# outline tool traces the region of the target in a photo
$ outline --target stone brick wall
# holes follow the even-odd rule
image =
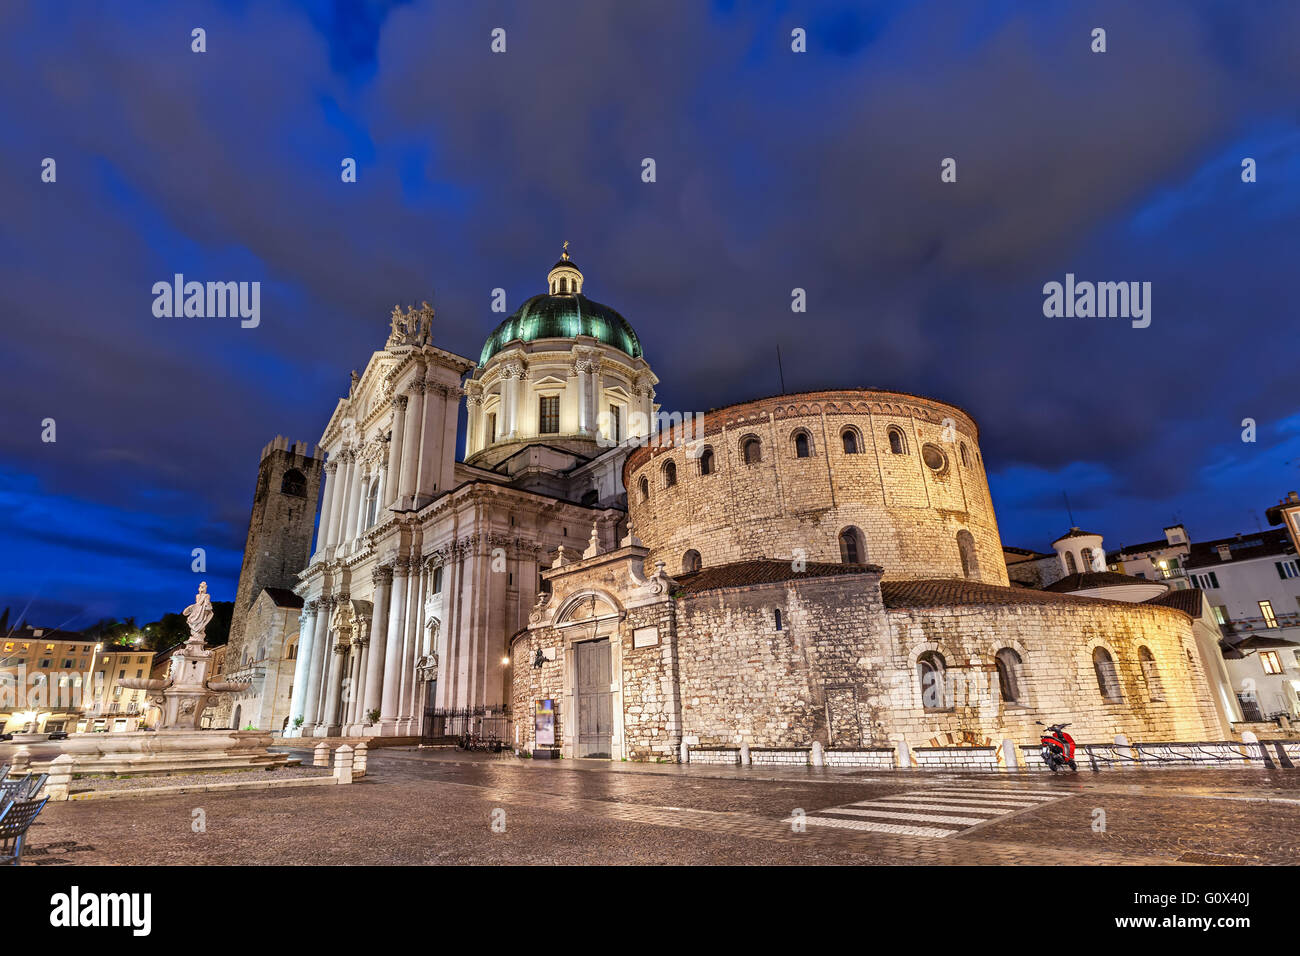
[[[633,527],[651,552],[647,562],[664,561],[669,573],[680,573],[687,550],[698,550],[706,567],[761,557],[793,558],[801,554],[811,561],[840,561],[840,532],[856,526],[865,538],[863,561],[883,565],[887,578],[963,577],[957,534],[970,532],[979,569],[972,574],[986,583],[1007,584],[1007,573],[973,420],[957,407],[898,393],[858,390],[775,397],[707,413],[701,439],[694,446],[644,447],[630,454],[624,475]],[[744,441],[753,436],[762,442],[762,461],[746,464],[743,453]],[[937,471],[923,463],[922,448],[928,444],[941,454],[944,465]],[[907,444],[904,455],[890,452],[889,428],[899,428]],[[810,440],[810,457],[797,458],[793,436],[802,432]],[[701,475],[699,453],[706,448],[713,450],[714,472]],[[842,434],[852,429],[859,452],[845,454]],[[675,485],[664,467],[671,460],[675,469]]]

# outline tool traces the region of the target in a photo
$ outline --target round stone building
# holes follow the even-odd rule
[[[741,561],[766,558],[881,565],[887,578],[952,578],[1007,585],[1006,567],[973,420],[957,406],[898,392],[857,389],[780,395],[708,412],[689,429],[688,443],[675,440],[636,448],[623,466],[631,525],[649,551],[649,567],[661,560],[672,574]]]

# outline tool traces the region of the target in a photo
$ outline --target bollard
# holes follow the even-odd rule
[[[337,784],[351,784],[353,780],[353,749],[345,743],[335,751],[333,774]]]
[[[364,740],[359,742],[353,753],[353,778],[366,776],[366,771],[368,752],[368,746]]]
[[[25,746],[20,746],[15,752],[12,758],[11,774],[16,775],[30,771],[30,750]]]
[[[329,766],[329,746],[323,741],[315,745],[313,761],[314,766],[321,767]]]
[[[741,766],[749,766],[751,762],[749,746],[742,742],[739,748],[739,762]]]
[[[690,762],[689,760],[690,748],[684,739],[680,746],[680,761],[682,764],[686,764]]]
[[[1015,743],[1010,739],[1003,739],[1001,744],[1002,756],[1002,769],[1007,772],[1017,772],[1020,770],[1018,749]]]
[[[825,767],[824,751],[821,742],[814,741],[811,748],[810,760],[813,767]]]
[[[897,746],[897,763],[898,769],[905,770],[909,770],[913,769],[913,764],[912,755],[908,744],[904,741],[900,741]]]
[[[68,754],[62,754],[54,759],[49,766],[49,775],[44,788],[44,792],[51,801],[65,801],[69,799],[70,786],[73,776],[75,762],[72,756]],[[33,797],[40,795],[35,793]]]

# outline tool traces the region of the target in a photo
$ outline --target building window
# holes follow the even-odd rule
[[[969,467],[969,457],[967,448],[963,441],[959,447],[961,463],[963,467]]]
[[[931,443],[925,443],[922,448],[922,459],[926,466],[938,476],[946,474],[948,470],[948,461],[946,456],[938,446]]]
[[[906,438],[901,429],[894,427],[890,427],[887,433],[891,453],[897,455],[903,455],[907,453],[907,443]]]
[[[439,566],[434,569],[431,588],[432,593],[441,593],[443,584],[443,567]]]
[[[713,473],[714,469],[714,454],[712,448],[706,448],[701,454],[699,458],[699,467],[701,475],[708,475]]]
[[[693,549],[687,551],[683,557],[682,564],[682,573],[692,573],[701,570],[702,564],[701,554],[697,551]]]
[[[640,496],[640,500],[646,503],[649,499],[649,486],[648,479],[643,476],[640,480],[639,484]]]
[[[783,630],[782,611],[778,608],[774,610],[774,620],[775,630],[779,631]]]
[[[599,492],[595,488],[584,493],[581,499],[580,503],[585,506],[590,507],[594,507],[598,505],[599,499]]]
[[[1224,606],[1214,605],[1212,608],[1217,622],[1220,626],[1224,626],[1228,624],[1229,620]]]
[[[841,434],[844,454],[857,454],[859,450],[857,435],[853,429],[845,429]]]
[[[979,569],[973,536],[967,529],[960,530],[956,537],[963,576],[969,580],[980,580]]]
[[[1147,687],[1150,700],[1155,701],[1164,701],[1163,691],[1155,659],[1151,651],[1145,646],[1140,646],[1139,651],[1139,661]]]
[[[795,456],[798,458],[807,458],[811,456],[811,443],[807,432],[801,431],[794,435],[794,444]]]
[[[1298,569],[1296,561],[1292,560],[1290,561],[1281,561],[1275,563],[1280,578],[1284,579],[1300,577],[1300,569]]]
[[[865,539],[858,528],[850,526],[842,531],[839,536],[842,563],[849,564],[858,564],[865,563],[866,557]]]
[[[1093,652],[1092,658],[1099,689],[1104,699],[1111,701],[1121,701],[1123,697],[1114,660],[1109,652],[1105,648],[1098,647]]]
[[[1283,668],[1280,657],[1277,651],[1260,651],[1259,656],[1264,673],[1270,675],[1276,675],[1283,673]]]
[[[496,440],[497,430],[497,417],[495,413],[491,413],[487,415],[486,428],[486,442],[490,444]]]
[[[749,436],[742,441],[742,456],[745,464],[749,465],[761,462],[762,458],[761,443],[757,437]]]
[[[1081,549],[1081,554],[1083,569],[1085,573],[1090,572],[1094,570],[1094,553],[1092,548],[1086,548]]]
[[[1258,602],[1266,628],[1278,628],[1278,623],[1270,602],[1266,600]]]
[[[917,669],[921,692],[923,708],[927,710],[941,710],[948,706],[946,683],[946,662],[942,655],[928,650],[920,655],[917,662]]]
[[[560,412],[559,405],[560,401],[558,396],[541,396],[539,400],[539,433],[544,434],[558,434],[560,430]]]
[[[1067,574],[1074,574],[1078,573],[1076,561],[1072,552],[1066,551],[1065,554],[1065,561]]]
[[[281,493],[288,495],[305,498],[307,494],[307,481],[304,473],[296,469],[291,469],[283,475]]]
[[[619,443],[621,439],[620,407],[615,405],[611,405],[609,411],[610,430],[609,437],[614,443]]]
[[[364,527],[370,527],[376,523],[378,517],[379,497],[379,487],[380,483],[379,476],[375,475],[370,481],[365,509],[365,516]]]
[[[669,459],[664,465],[662,470],[665,488],[670,488],[676,485],[677,481],[676,467],[674,462]]]
[[[1020,677],[1022,660],[1018,653],[1010,648],[1003,648],[996,653],[995,659],[1001,694],[1003,701],[1010,704],[1020,703],[1021,697]]]

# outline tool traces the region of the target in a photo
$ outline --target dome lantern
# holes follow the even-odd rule
[[[576,265],[569,257],[568,250],[569,243],[566,239],[563,244],[563,250],[560,260],[556,262],[548,274],[548,287],[550,295],[576,295],[582,292],[583,275]]]

